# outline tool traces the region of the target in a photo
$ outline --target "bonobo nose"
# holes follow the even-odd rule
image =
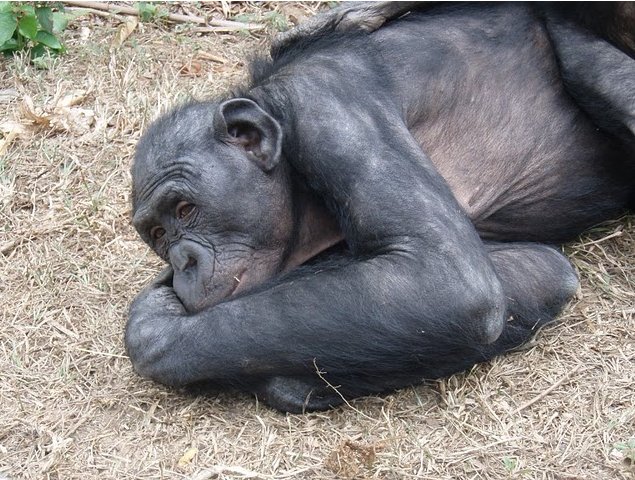
[[[195,248],[188,244],[183,244],[180,243],[170,248],[169,254],[170,262],[174,270],[181,272],[183,272],[190,268],[195,267],[198,262],[198,256]]]
[[[174,271],[172,284],[175,292],[187,310],[191,312],[197,311],[208,303],[210,293],[215,291],[214,279],[216,260],[213,249],[192,240],[183,239],[169,248],[168,257]]]

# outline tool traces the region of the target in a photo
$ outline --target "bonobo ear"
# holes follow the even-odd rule
[[[277,121],[257,105],[254,101],[244,98],[236,98],[224,102],[219,105],[214,117],[214,126],[215,132],[225,138],[229,137],[230,141],[243,147],[250,159],[266,172],[272,170],[277,164],[280,158],[282,141],[282,129]]]

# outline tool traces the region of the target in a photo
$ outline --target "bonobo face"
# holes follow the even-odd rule
[[[133,224],[145,242],[174,269],[173,287],[187,309],[196,311],[270,278],[279,270],[292,234],[292,215],[290,194],[286,168],[280,163],[281,129],[277,122],[253,102],[246,99],[233,99],[220,104],[210,102],[193,104],[180,108],[153,124],[139,142],[132,170],[133,182]]]

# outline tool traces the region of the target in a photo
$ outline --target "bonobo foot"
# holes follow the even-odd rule
[[[309,378],[281,377],[270,378],[257,393],[258,397],[268,405],[280,411],[294,413],[301,413],[324,410],[334,407],[343,403],[343,398],[331,387],[319,378],[313,379]]]

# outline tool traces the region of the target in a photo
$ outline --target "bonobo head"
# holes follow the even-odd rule
[[[280,165],[282,132],[278,123],[251,100],[238,98],[219,103],[209,102],[195,103],[181,107],[154,123],[141,139],[137,147],[133,168],[133,224],[145,242],[174,267],[173,287],[187,309],[196,310],[271,276],[280,268],[293,230],[291,196],[287,169]]]
[[[324,242],[320,237],[330,236],[334,228],[316,229],[322,233],[309,240],[305,231],[316,232],[315,223],[323,223],[324,211],[311,206],[311,202],[301,201],[291,184],[290,170],[281,153],[283,132],[278,122],[251,100],[242,97],[221,102],[206,102],[194,103],[179,108],[154,123],[143,136],[138,144],[132,169],[133,185],[133,224],[145,242],[173,268],[173,288],[189,312],[196,311],[262,282],[280,272],[297,265],[335,241]],[[305,220],[313,223],[312,228],[304,226]]]

